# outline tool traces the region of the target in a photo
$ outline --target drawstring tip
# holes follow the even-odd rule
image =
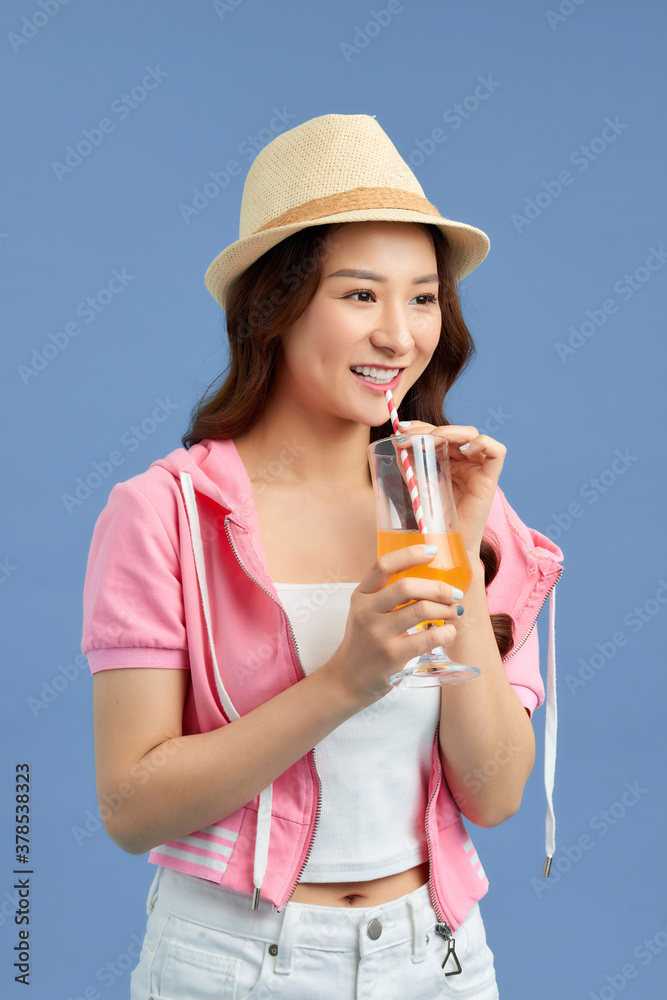
[[[260,889],[256,887],[253,892],[252,901],[252,910],[258,910],[259,906]]]
[[[547,855],[544,866],[543,870],[542,877],[548,877],[550,873],[552,861],[552,857]]]

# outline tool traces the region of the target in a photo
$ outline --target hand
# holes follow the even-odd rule
[[[464,546],[469,556],[478,559],[480,546],[507,449],[501,443],[486,435],[478,433],[475,427],[454,425],[436,426],[420,421],[412,421],[409,426],[398,429],[406,433],[428,433],[445,438],[448,442],[451,479],[458,519]],[[469,443],[469,447],[461,451],[461,446]]]
[[[408,661],[436,647],[451,643],[456,637],[455,622],[458,616],[455,599],[450,585],[434,580],[416,577],[403,577],[389,584],[392,575],[419,565],[428,564],[435,557],[426,555],[423,545],[413,545],[380,556],[353,592],[343,640],[331,659],[320,668],[334,677],[361,708],[373,703],[390,691],[389,676],[403,669]],[[410,634],[406,631],[422,622],[442,619],[446,623],[418,633]]]

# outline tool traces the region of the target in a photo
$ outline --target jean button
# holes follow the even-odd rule
[[[369,923],[367,929],[367,933],[369,938],[373,940],[377,940],[381,936],[382,932],[382,924],[378,919],[374,918]]]

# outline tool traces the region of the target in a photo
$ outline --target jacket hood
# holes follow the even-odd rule
[[[232,515],[237,514],[243,519],[254,507],[254,500],[250,481],[243,463],[232,439],[211,440],[207,439],[186,449],[182,447],[174,450],[166,456],[151,463],[150,468],[159,467],[163,468],[179,479],[181,472],[189,472],[195,490],[216,502]]]

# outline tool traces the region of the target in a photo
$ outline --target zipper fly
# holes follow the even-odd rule
[[[262,590],[280,609],[284,615],[289,635],[297,663],[303,677],[307,676],[300,659],[298,647],[291,623],[284,608],[262,584],[251,574],[242,562],[235,547],[228,524],[229,516],[226,516],[224,524],[225,532],[234,555],[238,563],[250,580]],[[322,793],[321,779],[317,768],[314,749],[311,749],[307,754],[317,782],[317,801],[316,814],[312,833],[306,855],[302,862],[296,879],[282,907],[276,909],[279,913],[291,897],[306,865],[312,849],[315,833],[320,816]]]

